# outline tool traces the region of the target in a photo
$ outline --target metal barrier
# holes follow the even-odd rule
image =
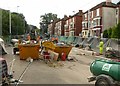
[[[78,36],[74,37],[70,37],[62,36],[62,39],[60,36],[60,40],[64,41],[64,43],[71,44],[72,44],[76,47],[83,46],[81,47],[86,47],[88,44],[91,48],[92,49],[97,52],[99,52],[99,48],[100,38],[95,37],[83,38],[82,38]],[[120,49],[119,46],[120,48],[120,40],[116,39],[115,39],[101,38],[104,43],[104,52],[107,46],[108,48],[108,46],[111,47],[116,50]]]
[[[69,36],[67,39],[66,44],[72,44],[74,42],[75,38],[74,36]]]
[[[115,50],[119,50],[119,40],[117,39],[110,39],[106,42],[105,47],[111,47]]]
[[[77,44],[79,37],[80,36],[77,36],[74,38],[73,45]]]

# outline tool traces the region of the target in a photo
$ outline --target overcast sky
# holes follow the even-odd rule
[[[45,14],[46,13],[52,13],[57,14],[59,18],[63,18],[65,14],[68,15],[72,15],[76,13],[80,10],[86,11],[87,10],[101,2],[105,1],[107,0],[0,0],[0,8],[7,9],[7,10],[11,10],[13,12],[23,13],[23,16],[24,14],[26,21],[29,23],[27,24],[31,24],[37,26],[39,29],[39,26],[40,16]],[[119,1],[120,1],[120,0],[116,0],[112,0],[112,2],[117,3]]]

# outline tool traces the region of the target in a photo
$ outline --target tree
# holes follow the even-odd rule
[[[41,20],[40,23],[40,27],[42,31],[42,35],[44,33],[47,33],[48,25],[53,21],[57,20],[58,18],[57,19],[57,14],[47,13],[49,14],[42,15],[40,16]]]
[[[111,38],[116,38],[115,29],[115,27],[113,27],[112,30]]]
[[[4,36],[5,35],[9,35],[9,11],[1,9],[2,11],[2,35]]]
[[[116,30],[116,34],[118,39],[120,39],[120,21],[117,25]]]
[[[12,25],[12,34],[15,35],[20,35],[24,34],[27,28],[26,23],[27,23],[23,14],[14,13],[13,12],[11,16],[13,17],[11,17],[12,21],[11,19]]]
[[[116,25],[118,26],[114,26],[112,29],[112,33],[111,36],[112,38],[116,38],[120,39],[120,22]]]
[[[17,35],[18,34],[19,35],[24,34],[27,29],[27,25],[28,27],[27,23],[23,14],[13,13],[11,13],[11,29],[12,35]],[[10,11],[8,10],[0,9],[1,12],[2,10],[2,34],[3,36],[7,36],[10,35],[10,29],[9,31],[10,26],[9,28],[10,22],[9,21],[10,17],[9,19],[10,13]]]
[[[112,28],[110,28],[107,30],[108,36],[108,38],[111,38],[112,32]]]
[[[106,30],[108,29],[104,30],[103,34],[103,38],[108,38],[108,30]]]

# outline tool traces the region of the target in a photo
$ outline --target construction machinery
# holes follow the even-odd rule
[[[88,80],[89,82],[94,81],[95,81],[95,86],[119,86],[120,84],[120,61],[116,59],[117,60],[105,59],[101,58],[103,59],[97,59],[91,63],[90,68],[90,70],[93,75],[94,76],[89,77]]]

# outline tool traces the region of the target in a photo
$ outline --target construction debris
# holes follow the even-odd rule
[[[85,55],[85,53],[78,53],[75,55]]]
[[[79,61],[73,56],[69,56],[67,60],[69,61],[73,61],[74,62]]]
[[[57,62],[58,61],[52,61],[54,62],[49,62],[48,65],[50,67],[55,67],[53,68],[59,67],[63,67],[64,65],[61,61]]]

